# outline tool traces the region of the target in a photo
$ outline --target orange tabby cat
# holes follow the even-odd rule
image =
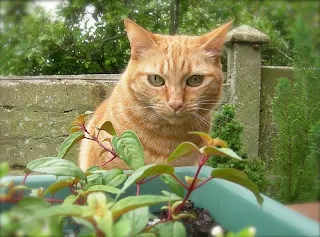
[[[170,36],[151,33],[130,20],[126,19],[124,22],[131,47],[131,57],[126,70],[112,92],[111,96],[102,103],[95,112],[87,127],[90,133],[108,120],[112,122],[119,136],[126,130],[135,130],[145,150],[146,163],[167,163],[166,159],[177,146],[184,141],[190,141],[201,146],[201,140],[198,136],[188,134],[189,131],[198,131],[209,132],[211,116],[211,111],[220,98],[223,81],[223,77],[221,69],[220,56],[226,35],[231,25],[231,22],[223,25],[209,33],[201,36]],[[81,145],[79,164],[84,171],[90,166],[99,165],[112,158],[111,154],[104,152],[100,146],[93,141],[84,139]],[[172,164],[176,166],[194,165],[197,161],[193,155],[175,160]],[[121,159],[116,159],[107,165],[107,169],[118,167],[123,168],[128,168]],[[105,133],[100,133],[100,140],[110,135]],[[106,147],[109,142],[105,142]]]

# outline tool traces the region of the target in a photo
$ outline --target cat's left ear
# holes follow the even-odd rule
[[[212,58],[219,57],[220,57],[225,40],[227,34],[232,25],[233,20],[227,23],[222,25],[214,30],[200,37],[200,41],[202,45],[201,48],[205,50]]]

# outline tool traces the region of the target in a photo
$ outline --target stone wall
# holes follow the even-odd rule
[[[111,91],[120,75],[82,75],[80,76],[52,76],[30,77],[12,77],[0,78],[0,151],[0,161],[9,161],[10,165],[17,169],[27,164],[30,160],[41,157],[48,156],[56,156],[60,145],[68,134],[68,125],[75,119],[77,115],[89,110],[93,110]],[[76,149],[73,150],[67,159],[76,160]]]
[[[261,81],[260,106],[260,115],[259,138],[260,143],[259,148],[259,154],[266,162],[269,167],[269,160],[273,157],[272,140],[275,135],[276,127],[273,122],[271,110],[271,101],[274,96],[276,86],[279,78],[285,77],[289,79],[289,80],[293,80],[293,71],[291,67],[269,66],[262,66],[261,69]]]

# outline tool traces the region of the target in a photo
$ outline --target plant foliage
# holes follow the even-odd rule
[[[74,234],[78,236],[175,236],[183,237],[187,235],[184,225],[180,222],[182,218],[193,218],[191,214],[181,213],[181,209],[189,199],[192,192],[212,179],[223,179],[240,185],[251,191],[255,196],[259,204],[262,205],[263,199],[256,184],[249,180],[244,172],[234,169],[213,169],[210,176],[199,178],[199,173],[211,154],[217,154],[233,159],[242,159],[236,153],[226,146],[224,141],[199,132],[193,132],[192,134],[203,138],[205,146],[200,148],[191,143],[183,143],[173,151],[170,160],[178,159],[187,153],[196,152],[199,156],[199,164],[194,177],[185,177],[185,182],[175,175],[173,166],[169,164],[154,164],[144,165],[144,155],[143,148],[136,134],[132,131],[126,131],[118,137],[111,123],[97,129],[96,133],[90,135],[85,126],[85,120],[86,114],[78,116],[71,126],[71,133],[61,146],[58,157],[47,157],[34,160],[28,163],[24,170],[26,174],[22,184],[17,184],[12,181],[0,183],[2,190],[0,197],[0,202],[17,204],[9,210],[0,213],[0,220],[1,236],[64,236],[63,228],[67,225],[75,225]],[[115,159],[122,159],[129,167],[133,169],[133,173],[126,173],[119,169],[104,170],[110,162],[88,168],[85,172],[69,161],[63,159],[75,143],[82,139],[89,139],[96,142],[113,155]],[[31,188],[26,185],[27,176],[33,172],[63,176],[47,187]],[[140,195],[140,187],[145,183],[160,176],[173,193],[162,191],[163,195]],[[150,215],[149,210],[150,205],[167,203],[168,214],[167,218],[152,224],[148,224]],[[104,146],[98,139],[100,129],[111,131],[114,137],[109,141],[113,147],[112,151]],[[69,196],[62,200],[54,197],[57,192],[67,189],[71,190]],[[137,195],[133,196],[122,195],[135,184]],[[0,175],[4,176],[8,171],[8,164],[0,164]]]
[[[318,127],[320,115],[320,80],[320,63],[319,56],[316,52],[312,42],[312,31],[304,19],[301,16],[296,19],[296,25],[293,31],[294,45],[294,81],[290,81],[286,78],[280,79],[276,88],[276,94],[273,100],[272,109],[273,115],[277,128],[277,132],[276,137],[273,142],[275,154],[272,164],[273,172],[275,177],[276,193],[276,197],[284,202],[289,203],[301,201],[315,201],[319,196],[319,147],[315,147],[319,142],[319,129]]]

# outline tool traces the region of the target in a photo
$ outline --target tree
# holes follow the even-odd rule
[[[233,18],[235,26],[246,24],[250,25],[269,35],[272,43],[263,48],[263,63],[269,65],[292,65],[293,51],[292,52],[293,39],[290,33],[295,15],[304,8],[310,19],[309,23],[313,28],[317,28],[317,19],[319,7],[319,1],[305,1],[301,4],[297,1],[255,1],[251,0],[237,1],[219,0],[221,1],[203,0],[199,1],[193,0],[126,0],[122,1],[78,0],[64,0],[60,5],[57,18],[50,17],[39,8],[31,10],[33,6],[32,2],[20,1],[0,1],[5,16],[1,33],[0,44],[4,47],[0,48],[0,55],[6,55],[0,58],[0,74],[7,75],[74,74],[99,73],[120,73],[126,65],[129,57],[129,44],[126,38],[122,19],[129,17],[149,30],[169,34],[174,34],[178,32],[182,34],[202,34]],[[313,43],[319,51],[320,48],[320,38],[319,31],[313,31]],[[12,9],[20,8],[18,16],[12,15]],[[10,16],[19,18],[10,20]]]
[[[312,43],[312,31],[300,15],[296,21],[295,28],[293,32],[294,46],[294,81],[292,82],[285,78],[281,78],[276,88],[276,95],[273,101],[272,110],[277,129],[276,137],[273,142],[275,156],[272,162],[272,170],[274,174],[276,183],[276,194],[277,198],[287,203],[302,201],[313,201],[317,200],[319,189],[319,164],[320,160],[314,157],[319,157],[317,145],[319,140],[320,96],[320,85],[319,81],[320,75],[319,71],[320,65],[319,58]]]

